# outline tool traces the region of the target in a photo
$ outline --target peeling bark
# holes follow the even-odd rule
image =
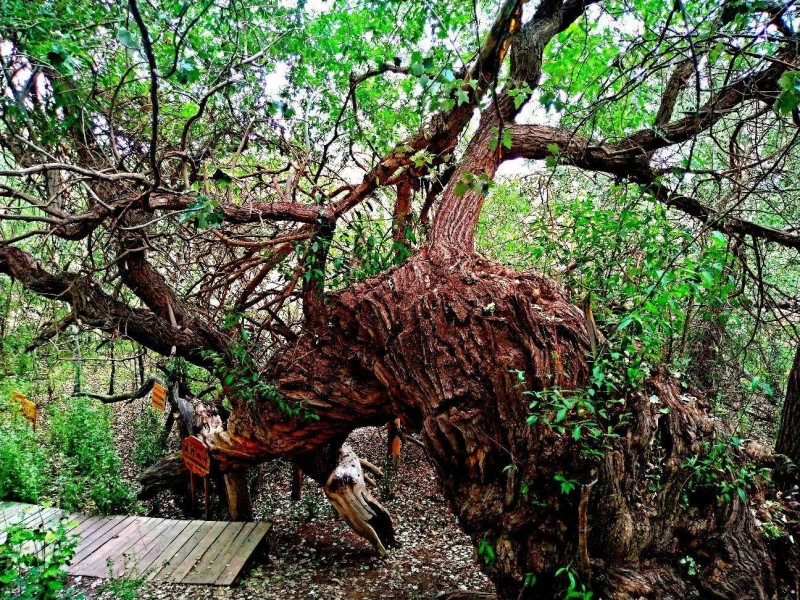
[[[584,356],[588,348],[585,318],[553,281],[532,273],[519,273],[451,248],[448,256],[421,254],[397,269],[330,298],[330,327],[310,345],[298,342],[304,361],[292,360],[293,351],[277,358],[271,369],[282,395],[310,403],[324,416],[320,424],[276,420],[274,410],[262,403],[238,408],[230,422],[227,440],[245,439],[257,449],[251,459],[282,453],[303,457],[311,446],[339,447],[347,430],[364,424],[390,421],[397,415],[420,431],[455,514],[476,545],[485,540],[494,549],[495,561],[482,565],[495,583],[500,597],[551,593],[561,585],[554,575],[558,567],[586,562],[582,570],[594,573],[593,588],[609,598],[656,597],[774,598],[782,588],[795,585],[799,563],[796,548],[766,538],[756,522],[752,509],[768,498],[782,503],[788,515],[797,510],[797,501],[764,484],[749,505],[737,497],[721,505],[714,497],[691,497],[687,506],[681,496],[690,473],[684,465],[718,435],[708,406],[683,394],[678,383],[660,373],[624,408],[634,416],[620,439],[609,439],[601,460],[584,457],[580,444],[541,425],[527,426],[529,397],[522,393],[557,387],[571,390],[585,385],[588,369]],[[306,471],[318,480],[338,464],[326,480],[326,492],[348,522],[382,552],[386,540],[374,522],[388,522],[388,515],[369,500],[357,457],[344,448],[336,459],[319,460]],[[581,493],[562,494],[553,476],[563,473],[586,486],[597,480],[581,506]],[[697,561],[700,577],[689,576],[679,561],[689,554]],[[527,573],[538,574],[536,590],[522,587]],[[351,396],[353,387],[368,391],[374,402]],[[231,451],[224,443],[214,449],[222,456]],[[515,371],[524,372],[525,385],[520,387]],[[331,371],[333,349],[341,357]],[[346,408],[350,411],[338,424],[336,415]]]
[[[341,517],[346,520],[352,529],[371,542],[377,553],[384,558],[387,554],[386,547],[395,545],[394,530],[391,518],[386,510],[370,493],[367,489],[360,459],[349,446],[345,445],[339,451],[338,464],[327,480],[324,487],[325,493]]]

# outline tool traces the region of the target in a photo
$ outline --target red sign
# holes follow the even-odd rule
[[[166,405],[166,401],[167,391],[163,386],[156,382],[153,385],[151,394],[151,398],[152,406],[159,412],[163,413]]]
[[[35,426],[38,413],[38,409],[36,404],[28,399],[23,393],[16,391],[12,391],[10,400],[19,404],[21,414]]]
[[[189,471],[199,476],[204,477],[210,473],[211,467],[211,457],[208,449],[201,440],[193,436],[191,436],[184,439],[182,443],[181,453],[185,465]]]

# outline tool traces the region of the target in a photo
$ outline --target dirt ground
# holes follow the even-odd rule
[[[420,447],[408,443],[403,449],[402,462],[398,472],[396,493],[393,498],[387,498],[381,482],[374,493],[394,518],[399,546],[391,550],[388,558],[380,559],[367,542],[353,533],[337,515],[316,483],[306,479],[302,501],[290,501],[290,465],[278,461],[263,465],[258,474],[257,495],[253,498],[257,519],[273,521],[273,529],[268,537],[269,546],[256,556],[235,586],[227,587],[136,584],[118,588],[89,578],[76,578],[72,583],[93,598],[121,598],[130,593],[130,598],[179,599],[212,598],[229,599],[389,599],[434,598],[439,592],[457,589],[491,591],[491,584],[478,568],[470,539],[459,529],[455,517],[438,489],[434,472]],[[383,428],[365,428],[353,432],[349,441],[359,455],[378,465],[385,463],[386,433]],[[162,496],[156,511],[161,516],[177,516],[171,501]],[[127,410],[117,420],[123,430]]]

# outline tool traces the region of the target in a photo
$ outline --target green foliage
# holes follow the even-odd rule
[[[3,597],[16,598],[23,600],[57,600],[83,597],[65,587],[69,575],[65,568],[75,554],[77,538],[68,534],[68,523],[62,522],[56,525],[47,527],[37,526],[28,527],[12,526],[6,529],[7,539],[0,547],[0,593]]]
[[[0,401],[0,414],[4,415],[0,423],[0,500],[13,500],[35,503],[45,490],[47,482],[47,466],[46,455],[39,443],[38,435],[33,431],[32,425],[20,415],[17,407],[12,405],[5,395]]]
[[[456,196],[462,196],[469,191],[486,196],[494,186],[494,182],[484,173],[477,175],[468,172],[463,174],[461,179],[454,185],[454,192]],[[503,142],[507,141],[510,147],[510,136],[507,140],[504,133]]]
[[[768,479],[771,475],[770,469],[758,468],[750,462],[744,463],[734,455],[740,443],[737,437],[732,439],[712,444],[708,442],[703,443],[701,452],[684,462],[682,467],[688,470],[688,478],[682,492],[682,503],[689,506],[692,497],[701,494],[713,494],[718,504],[731,502],[736,496],[743,502],[747,502],[748,489],[760,480]]]
[[[322,507],[316,495],[312,493],[305,493],[303,496],[303,505],[306,511],[306,515],[307,519],[312,521],[318,519],[321,513],[321,509]]]
[[[404,262],[411,254],[407,246],[413,247],[417,240],[413,225],[406,224],[405,237],[407,245],[394,241],[391,222],[378,219],[358,210],[347,229],[338,233],[331,248],[328,275],[328,286],[334,290],[378,274]],[[375,206],[375,213],[379,213],[382,209]]]
[[[201,194],[199,194],[195,203],[186,210],[181,216],[180,221],[192,221],[196,223],[199,229],[216,228],[223,222],[224,218],[219,201]]]
[[[570,435],[573,440],[580,443],[582,453],[588,457],[598,457],[607,446],[608,440],[619,437],[619,432],[627,426],[630,414],[624,410],[627,396],[640,382],[640,371],[626,366],[628,362],[618,353],[612,353],[594,361],[588,386],[570,391],[557,387],[535,392],[526,390],[522,393],[534,397],[529,406],[530,412],[527,422],[529,426],[540,423],[562,435]]]
[[[567,585],[564,592],[563,600],[589,600],[595,595],[585,584],[580,581],[580,577],[576,570],[570,565],[559,568],[555,574],[557,579],[563,576],[567,581]]]
[[[166,450],[167,434],[163,424],[163,415],[159,413],[148,404],[142,413],[137,416],[133,426],[134,434],[134,449],[131,457],[135,465],[142,469],[146,468],[156,463],[163,457]]]
[[[258,401],[270,403],[274,405],[287,415],[304,419],[310,421],[318,420],[319,416],[302,405],[288,401],[282,396],[276,386],[263,378],[257,362],[246,346],[247,336],[246,332],[242,330],[243,341],[230,344],[228,355],[224,356],[214,352],[208,352],[207,356],[211,359],[213,372],[228,389],[233,397],[252,406]]]
[[[787,115],[797,108],[800,103],[800,72],[794,71],[784,72],[779,81],[779,85],[782,90],[775,102],[774,108],[777,113],[783,115]]]
[[[578,480],[569,478],[562,474],[555,474],[554,479],[560,486],[561,493],[568,496],[571,492],[579,487],[580,483]]]
[[[477,551],[479,558],[482,559],[485,564],[491,566],[496,560],[496,555],[494,547],[488,540],[484,538],[480,542],[478,546]]]
[[[115,448],[111,422],[111,413],[108,407],[87,398],[74,398],[67,401],[63,409],[52,416],[51,423],[52,446],[57,456],[56,488],[60,506],[68,510],[83,510],[88,506],[99,514],[123,513],[135,507],[134,493],[122,482],[121,462]]]
[[[688,555],[683,557],[679,561],[679,563],[690,577],[695,577],[698,573],[698,566],[695,560],[692,556]]]
[[[146,577],[147,573],[141,574],[134,570],[136,566],[130,567],[128,558],[126,557],[126,562],[122,576],[113,576],[114,561],[108,558],[106,566],[109,577],[97,589],[97,593],[96,597],[100,600],[146,600],[152,597],[147,591],[147,582]],[[131,562],[135,563],[135,559],[131,559]]]
[[[787,514],[784,506],[773,500],[767,500],[761,506],[756,521],[761,528],[767,538],[773,540],[783,538],[794,545],[795,541],[794,537],[790,532],[790,525],[794,522]]]
[[[547,391],[539,396],[531,414],[539,420],[546,419],[563,427],[574,424],[563,432],[585,438],[619,425],[597,417],[599,409],[620,409],[630,391],[638,389],[655,365],[670,365],[675,373],[697,376],[692,360],[696,348],[709,346],[703,339],[709,328],[723,330],[739,338],[746,349],[754,340],[748,328],[752,322],[748,303],[736,274],[741,272],[727,240],[720,232],[695,232],[670,218],[669,210],[628,187],[611,186],[601,193],[590,181],[576,181],[560,166],[553,173],[537,178],[539,185],[498,184],[486,200],[477,234],[479,251],[519,269],[537,269],[561,281],[573,292],[576,305],[590,292],[595,320],[609,342],[594,358],[592,380],[584,391]],[[762,354],[738,352],[733,344],[728,359],[742,362],[742,374],[733,376],[728,387],[712,386],[709,399],[730,397],[735,389],[751,398],[769,398],[771,390],[785,373],[786,356],[765,362]],[[788,287],[796,287],[795,271],[787,265],[783,275]],[[549,193],[544,201],[538,193],[546,184]],[[763,341],[775,353],[775,339]],[[717,377],[706,368],[699,375]]]

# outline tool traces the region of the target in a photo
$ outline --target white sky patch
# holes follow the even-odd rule
[[[273,96],[277,99],[283,89],[287,87],[289,82],[288,78],[288,74],[290,70],[290,66],[284,62],[276,62],[273,67],[273,71],[264,77],[264,92],[269,96]]]

